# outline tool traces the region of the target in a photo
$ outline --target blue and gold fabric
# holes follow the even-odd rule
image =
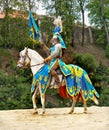
[[[30,38],[34,43],[38,43],[36,41],[36,39],[40,37],[40,31],[37,24],[34,19],[31,12],[30,11],[29,18],[29,30]]]
[[[72,96],[76,95],[77,94],[82,90],[83,95],[85,100],[87,101],[89,99],[93,100],[94,98],[94,96],[99,97],[99,95],[92,84],[86,71],[80,67],[75,65],[69,64],[70,65],[65,65],[65,63],[61,60],[59,60],[60,67],[64,76],[65,76],[66,85],[66,89],[69,95]],[[48,64],[45,64],[44,67],[43,67],[34,75],[31,89],[31,92],[34,92],[35,86],[37,82],[39,82],[41,86],[41,91],[43,95],[45,93],[48,86],[49,86],[50,80],[50,75],[49,73],[50,69]]]
[[[31,89],[31,93],[33,93],[35,89],[35,86],[37,82],[40,83],[41,87],[41,91],[43,95],[44,94],[46,90],[49,85],[50,81],[50,76],[49,72],[48,74],[49,68],[48,64],[45,64],[33,77],[32,85]]]
[[[85,101],[86,100],[90,99],[92,100],[94,99],[94,95],[95,96],[99,98],[99,95],[92,84],[90,79],[86,71],[80,67],[75,65],[69,64],[71,65],[68,65],[70,69],[72,72],[72,74],[66,77],[66,84],[67,92],[72,96],[71,94],[77,94],[81,88]],[[75,92],[75,93],[73,92],[74,90]],[[71,83],[72,82],[74,83]]]
[[[81,89],[84,96],[84,99],[87,100],[90,98],[91,99],[95,98],[94,97],[94,96],[99,97],[99,95],[92,84],[90,79],[86,71],[80,67],[72,64],[67,65],[63,62],[61,58],[55,58],[50,62],[50,66],[49,73],[51,69],[57,60],[58,60],[60,69],[62,73],[65,77],[66,81],[66,85],[67,91],[71,97],[72,96],[78,94],[80,91]],[[54,51],[55,49],[55,47],[53,47],[52,46],[51,51]],[[58,56],[61,56],[61,53],[59,53]]]
[[[62,27],[59,26],[55,27],[54,32],[54,34],[59,34],[61,30],[61,28]]]
[[[59,39],[62,46],[62,48],[66,49],[66,45],[61,35],[59,33],[57,36]]]

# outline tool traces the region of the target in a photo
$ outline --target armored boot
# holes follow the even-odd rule
[[[50,73],[51,73],[52,77],[53,76],[55,81],[58,86],[59,87],[55,87],[55,88],[59,88],[61,85],[61,83],[58,75],[56,71],[52,69]]]

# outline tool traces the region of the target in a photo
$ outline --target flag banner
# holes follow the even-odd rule
[[[40,36],[40,31],[37,25],[37,24],[34,19],[31,12],[30,11],[29,20],[29,29],[30,27],[29,32],[31,40],[35,43],[37,43],[37,40],[36,42],[37,38],[41,37]]]

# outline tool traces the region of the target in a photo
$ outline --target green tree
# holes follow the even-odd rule
[[[99,40],[99,44],[100,42],[104,42],[105,47],[109,42],[109,33],[108,35],[109,21],[108,23],[109,19],[109,15],[108,14],[109,10],[108,6],[109,8],[109,1],[107,0],[104,1],[100,0],[90,0],[90,1],[87,6],[88,9],[90,13],[89,12],[90,23],[97,29],[101,29],[100,33],[98,37],[98,39],[102,36],[103,37],[101,41],[99,39],[98,42]],[[105,31],[105,36],[104,34]],[[107,42],[106,40],[107,38]]]
[[[82,41],[81,45],[84,46],[84,10],[85,2],[82,0],[78,0],[78,4],[79,3],[82,15],[82,24],[83,22],[82,27],[83,25],[82,30]]]
[[[2,41],[0,46],[4,48],[10,48],[14,47],[16,48],[23,49],[26,44],[26,46],[30,44],[31,45],[29,38],[29,34],[28,21],[23,18],[12,18],[8,17],[8,20],[6,17],[3,21],[1,27],[1,35]],[[9,23],[9,27],[8,25]],[[8,27],[8,31],[7,29]]]
[[[21,47],[21,41],[22,43],[23,44],[28,43],[28,38],[26,37],[27,35],[27,29],[28,25],[26,24],[28,23],[25,19],[24,21],[24,17],[23,18],[22,15],[23,13],[23,17],[24,16],[28,16],[27,12],[28,12],[30,5],[32,9],[33,8],[34,2],[35,1],[31,0],[31,3],[28,2],[30,1],[24,0],[0,0],[0,4],[1,10],[2,11],[5,13],[5,18],[3,20],[1,27],[1,32],[0,30],[2,38],[1,39],[2,43],[2,47],[6,48],[10,48],[16,45],[19,47]],[[18,8],[16,9],[19,10],[19,13],[21,16],[18,17],[20,18],[16,18],[12,19],[10,16],[11,13],[13,16],[13,11],[15,11],[14,8]],[[29,30],[28,31],[29,33]]]
[[[34,0],[0,0],[0,8],[1,10],[0,11],[6,11],[6,16],[7,16],[10,9],[14,9],[15,8],[19,10],[29,10],[30,7],[33,8],[35,4]]]
[[[76,20],[78,20],[80,17],[80,12],[78,12],[78,10],[77,6],[76,1],[72,0],[52,0],[54,1],[50,0],[42,0],[44,4],[45,9],[47,10],[47,15],[48,13],[51,17],[55,17],[60,16],[62,17],[63,25],[63,30],[62,34],[63,38],[66,42],[68,45],[72,42],[73,30],[74,25]]]
[[[100,8],[101,20],[105,30],[107,41],[108,46],[109,44],[109,36],[107,23],[105,14],[103,13],[105,13],[104,10],[104,4],[103,0],[99,0],[100,2]]]
[[[93,55],[92,55],[88,53],[84,55],[80,53],[81,54],[77,54],[74,59],[75,63],[80,66],[84,69],[89,73],[93,73],[95,71],[96,67],[97,66],[94,58]]]
[[[82,15],[82,40],[81,44],[83,47],[84,43],[84,24],[85,16],[84,14],[87,9],[86,7],[89,1],[90,0],[66,0],[68,1],[64,0],[42,0],[44,4],[45,9],[47,10],[47,14],[51,16],[55,17],[59,15],[62,17],[63,23],[63,34],[62,32],[63,37],[66,42],[66,43],[70,44],[72,42],[73,45],[73,29],[75,25],[76,20],[77,21],[80,21]]]
[[[109,45],[106,46],[105,54],[108,59],[109,59]]]

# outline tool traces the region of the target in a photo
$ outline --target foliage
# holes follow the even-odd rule
[[[103,65],[101,61],[98,67],[97,67],[93,77],[92,78],[93,83],[95,87],[97,87],[98,90],[101,94],[102,85],[106,86],[107,88],[108,84],[108,79],[109,73],[108,72],[108,68]]]
[[[4,75],[0,73],[0,101],[1,99],[0,103],[0,107],[1,111],[3,109],[7,110],[8,109],[12,109],[31,108],[32,106],[30,91],[30,84],[24,83],[24,79],[23,77],[11,76],[7,77],[4,73]]]
[[[15,19],[8,17],[8,20],[7,18],[3,20],[3,23],[1,27],[2,45],[1,43],[0,45],[1,47],[8,48],[13,48],[13,47],[15,48],[22,49],[23,46],[28,46],[26,45],[31,44],[29,40],[29,32],[28,25],[28,21],[22,18],[13,18]],[[8,31],[6,27],[9,26]]]
[[[49,47],[51,45],[49,44],[51,39],[53,35],[53,26],[54,28],[53,23],[53,19],[49,17],[45,16],[44,15],[42,19],[41,17],[41,23],[39,28],[40,28],[42,35],[43,33],[43,38],[46,44],[48,44]]]
[[[101,19],[100,6],[100,1],[96,0],[91,0],[87,5],[87,9],[90,10],[89,16],[91,24],[93,24],[97,27],[101,27],[102,23],[101,24]],[[104,16],[107,22],[109,19],[107,12],[109,11],[108,4],[109,6],[109,1],[106,2],[105,0],[103,4],[104,4]]]
[[[106,46],[105,54],[108,59],[109,59],[109,45]]]
[[[106,44],[106,39],[103,37],[105,37],[105,33],[103,28],[99,29],[92,28],[92,32],[94,36],[94,44],[96,44],[104,48],[105,48]]]
[[[108,31],[109,23],[108,25],[109,17],[107,12],[109,11],[108,5],[109,7],[109,1],[104,1],[92,0],[87,4],[87,8],[90,12],[88,16],[89,16],[90,21],[91,25],[93,25],[97,30],[97,28],[100,29],[101,29],[101,30],[98,36],[99,36],[98,39],[98,44],[100,41],[100,43],[105,45],[105,47],[108,43],[109,45]],[[104,41],[104,39],[106,40],[108,41]]]
[[[28,2],[30,1],[24,0],[19,0],[21,1],[17,0],[0,0],[0,11],[4,11],[8,9],[8,11],[13,8],[17,8],[19,10],[29,10],[29,5],[32,9],[35,5],[35,4],[34,0],[31,0],[31,3]]]
[[[8,50],[2,48],[0,52],[1,53],[1,57],[5,57],[10,58],[10,62],[8,63],[10,68],[11,73],[10,73],[6,70],[0,70],[0,109],[13,109],[28,108],[32,108],[31,95],[30,90],[32,79],[30,74],[30,70],[28,69],[27,71],[26,69],[22,71],[17,69],[16,67],[16,63],[15,60],[10,54]],[[4,62],[2,58],[2,63]]]
[[[0,67],[2,67],[4,60],[4,56],[6,60],[7,56],[8,57],[10,58],[11,56],[8,50],[1,48],[0,49]]]
[[[96,63],[94,57],[90,54],[88,53],[84,55],[82,54],[77,54],[74,59],[75,64],[79,65],[80,66],[85,69],[88,73],[91,73],[95,71],[96,67]]]
[[[108,101],[109,97],[109,87],[102,87],[102,91],[101,89],[102,93],[100,95],[100,100],[99,98],[100,106],[109,106],[109,99]]]
[[[109,68],[105,67],[102,63],[100,63],[96,71],[96,75],[97,75],[101,78],[97,79],[97,82],[101,81],[100,82],[100,86],[97,86],[101,88],[99,94],[100,92],[100,96],[99,103],[100,101],[100,106],[109,106],[108,97],[109,99]]]
[[[63,30],[62,34],[63,38],[66,42],[68,45],[68,47],[70,43],[71,43],[73,31],[73,28],[75,20],[80,19],[80,9],[77,8],[77,6],[76,1],[72,0],[57,0],[53,1],[49,0],[50,1],[45,0],[41,0],[44,2],[44,6],[47,11],[47,13],[51,16],[55,17],[60,16],[62,17],[63,25]]]
[[[10,56],[10,55],[9,51],[3,48],[0,48],[0,56],[4,56],[5,57]]]
[[[88,53],[85,55],[84,54],[83,61],[83,69],[84,67],[87,71],[88,69],[88,73],[89,72],[93,71],[92,72],[96,69],[96,64],[94,56]]]
[[[108,67],[105,67],[102,63],[101,61],[99,64],[99,65],[96,70],[97,73],[102,76],[106,74],[107,68]]]

